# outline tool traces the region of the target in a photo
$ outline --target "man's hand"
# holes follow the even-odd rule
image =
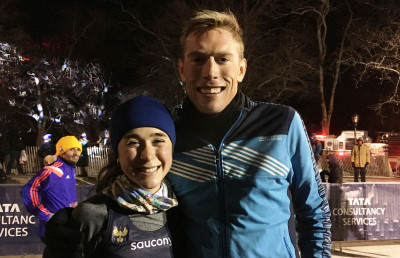
[[[77,222],[73,219],[72,214],[73,208],[65,208],[60,210],[55,214],[51,218],[46,225],[45,236],[44,241],[46,245],[43,255],[44,258],[62,257],[79,258],[83,257],[83,251],[84,247],[83,243],[84,239],[84,235],[83,232],[79,231],[79,226]]]
[[[356,163],[352,162],[352,167],[355,168],[355,164]]]
[[[46,166],[56,161],[57,160],[57,156],[55,155],[47,155],[46,157],[45,155],[44,161],[44,165]]]

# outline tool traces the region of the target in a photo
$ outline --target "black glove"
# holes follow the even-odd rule
[[[355,168],[355,164],[356,163],[352,162],[352,167]]]
[[[365,166],[366,168],[369,164],[369,162],[366,162]]]
[[[65,208],[60,210],[47,222],[46,227],[44,241],[46,245],[43,255],[43,258],[64,257],[75,258],[79,258],[83,257],[83,252],[84,244],[83,246],[84,236],[83,232],[79,231],[79,226],[77,222],[72,218],[72,214],[73,208]]]

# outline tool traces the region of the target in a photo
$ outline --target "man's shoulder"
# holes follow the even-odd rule
[[[253,101],[248,98],[245,105],[245,109],[249,113],[249,117],[251,117],[254,119],[264,118],[267,119],[268,117],[272,119],[276,122],[280,121],[290,123],[297,112],[293,107],[286,105],[267,102],[261,101]]]
[[[257,108],[267,110],[271,112],[275,112],[292,113],[294,114],[297,111],[292,107],[287,105],[269,102],[253,100],[247,97],[246,99],[245,108],[251,109],[253,108]]]
[[[42,172],[47,171],[45,170],[50,171],[57,175],[58,177],[62,177],[62,175],[68,171],[74,171],[75,167],[72,165],[70,165],[62,160],[62,159],[58,157],[57,160],[50,164],[45,166],[42,168]]]

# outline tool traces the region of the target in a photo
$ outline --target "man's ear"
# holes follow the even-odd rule
[[[239,66],[238,80],[237,78],[238,82],[242,82],[244,78],[247,68],[247,60],[244,58],[240,61]]]
[[[181,57],[180,59],[179,57],[178,62],[178,69],[180,76],[182,82],[185,82],[186,80],[186,79],[184,75],[184,62]]]

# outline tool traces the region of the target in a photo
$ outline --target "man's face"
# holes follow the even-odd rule
[[[200,112],[208,114],[214,114],[223,111],[232,100],[237,93],[238,89],[238,83],[243,80],[247,66],[246,60],[239,55],[239,43],[233,37],[231,33],[223,29],[213,29],[199,35],[191,34],[187,37],[185,47],[183,59],[179,59],[178,64],[181,79],[185,84],[185,90],[188,97]]]
[[[78,148],[70,148],[65,152],[60,155],[60,157],[64,159],[66,161],[70,163],[75,164],[77,163],[81,155],[81,150]]]

